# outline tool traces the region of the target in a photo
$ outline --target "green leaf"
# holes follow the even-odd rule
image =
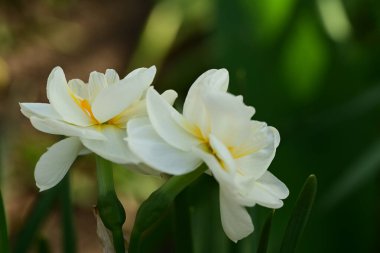
[[[280,252],[283,253],[294,253],[300,238],[309,218],[310,214],[315,198],[317,190],[317,179],[315,175],[310,175],[305,182],[303,187],[298,197],[296,204],[289,221],[283,240]]]
[[[137,213],[135,223],[131,235],[129,249],[129,253],[134,253],[141,252],[141,245],[143,237],[147,235],[151,229],[154,229],[154,227],[160,220],[161,216],[168,208],[174,200],[177,195],[185,188],[203,173],[207,168],[203,166],[196,170],[185,175],[171,177],[166,183],[157,190],[151,194],[147,200],[142,203]]]
[[[61,188],[57,186],[53,188],[43,192],[39,194],[38,198],[32,210],[29,214],[25,221],[24,225],[21,229],[15,241],[14,253],[23,253],[27,251],[33,240],[41,224],[47,217]]]
[[[193,242],[191,224],[190,208],[188,199],[187,195],[188,191],[184,191],[179,194],[175,200],[175,242],[176,252],[187,253],[193,253]]]
[[[257,253],[266,253],[267,251],[270,234],[270,231],[273,217],[275,210],[273,210],[269,215],[266,220],[264,224],[260,239],[258,246]]]
[[[69,174],[68,172],[62,181],[61,202],[62,213],[61,211],[62,218],[61,223],[62,221],[63,251],[65,252],[76,253],[76,245],[75,230],[74,226],[72,204],[70,196],[70,187]]]
[[[0,252],[5,253],[9,252],[8,236],[7,231],[7,225],[5,213],[5,210],[3,202],[2,194],[0,188]]]

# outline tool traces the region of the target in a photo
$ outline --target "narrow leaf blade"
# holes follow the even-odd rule
[[[39,194],[38,198],[33,208],[26,219],[24,224],[16,238],[16,243],[13,252],[16,253],[23,253],[27,251],[35,238],[35,236],[42,223],[48,216],[49,212],[50,212],[59,192],[60,187],[58,186],[43,192]]]
[[[269,215],[266,220],[263,227],[258,247],[257,253],[266,253],[267,251],[269,241],[271,226],[274,213],[274,209]]]
[[[317,190],[317,179],[315,175],[310,175],[305,182],[303,187],[298,197],[296,204],[289,221],[283,240],[280,252],[283,253],[294,253],[300,238],[309,218],[315,198]]]

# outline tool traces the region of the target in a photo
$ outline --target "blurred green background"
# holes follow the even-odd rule
[[[0,4],[0,116],[1,186],[4,195],[11,240],[16,243],[17,235],[33,205],[38,194],[33,177],[34,166],[40,155],[56,141],[56,137],[37,132],[19,112],[18,102],[46,102],[46,79],[54,65],[62,66],[68,79],[79,78],[86,80],[90,72],[114,68],[122,75],[137,67],[155,65],[159,69],[153,85],[160,90],[172,88],[180,93],[179,106],[189,87],[200,74],[211,68],[227,68],[230,74],[230,91],[235,94],[243,94],[245,103],[255,106],[257,112],[253,119],[264,121],[278,129],[281,135],[281,142],[270,170],[289,187],[290,195],[283,208],[275,212],[270,240],[270,253],[278,251],[287,221],[304,180],[311,173],[316,174],[319,182],[317,198],[309,223],[299,245],[298,252],[380,252],[380,97],[380,1],[374,0],[165,0],[158,1],[42,0],[28,1],[2,0]],[[193,246],[196,252],[254,252],[262,225],[270,210],[258,207],[251,210],[256,230],[251,236],[235,245],[226,240],[220,225],[216,183],[205,175],[185,192],[192,222]],[[79,158],[70,174],[79,252],[101,252],[101,245],[97,242],[92,207],[96,202],[96,187],[93,157]],[[162,183],[161,179],[139,175],[118,167],[116,171],[118,191],[127,210],[126,230],[129,234],[138,204]],[[170,222],[182,216],[172,211],[164,220],[158,234],[153,234],[148,246],[152,252],[173,252],[176,238]],[[45,238],[54,252],[60,252],[59,207],[57,204],[38,232],[39,237]]]

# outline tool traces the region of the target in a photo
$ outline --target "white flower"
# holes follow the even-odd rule
[[[219,70],[210,70],[201,75],[190,88],[183,107],[183,116],[179,113],[156,92],[152,87],[148,89],[146,101],[147,105],[148,117],[133,119],[127,123],[128,141],[130,149],[146,164],[160,171],[175,175],[184,174],[193,170],[203,162],[207,164],[212,174],[220,185],[220,207],[222,224],[225,232],[230,239],[236,242],[250,234],[253,230],[253,224],[245,206],[251,207],[257,204],[272,208],[280,208],[283,204],[282,199],[286,198],[289,193],[287,187],[267,170],[273,158],[280,139],[278,131],[262,122],[250,120],[255,111],[253,107],[246,106],[241,96],[235,96],[227,92],[228,84],[228,72],[224,69]]]
[[[80,80],[76,79],[67,82],[63,71],[59,66],[53,69],[47,81],[47,96],[50,103],[20,103],[22,113],[29,118],[33,126],[40,131],[52,134],[64,135],[69,137],[53,145],[39,160],[36,166],[35,173],[36,184],[41,191],[53,187],[63,178],[78,155],[93,152],[113,162],[123,164],[129,163],[134,164],[140,161],[132,153],[123,139],[126,135],[126,123],[130,118],[146,114],[146,108],[144,99],[147,89],[152,82],[157,68],[153,67],[136,69],[121,80],[114,70],[108,69],[105,74],[97,72],[91,73],[87,84]],[[173,94],[170,90],[166,95],[170,99]]]

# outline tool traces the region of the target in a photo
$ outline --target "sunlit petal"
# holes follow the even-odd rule
[[[66,122],[53,119],[45,118],[46,119],[39,118],[32,116],[30,119],[33,126],[40,131],[51,134],[70,136],[83,137],[83,138],[101,140],[105,138],[102,132],[98,131],[95,127],[81,127],[66,123]]]
[[[216,91],[217,92],[212,92],[204,93],[202,97],[202,102],[206,109],[210,122],[210,129],[213,134],[223,141],[226,146],[238,146],[246,140],[247,135],[250,131],[250,119],[253,115],[255,111],[253,107],[244,105],[241,98],[228,93]]]
[[[116,83],[119,82],[120,79],[119,76],[115,70],[111,69],[107,69],[105,75],[106,80],[108,85],[111,85]]]
[[[68,82],[68,85],[72,92],[76,94],[78,96],[84,99],[89,99],[89,93],[88,84],[85,84],[82,80],[78,79],[73,79]]]
[[[209,117],[203,102],[201,100],[201,95],[206,92],[211,91],[219,91],[226,92],[228,87],[228,82],[229,78],[227,70],[223,69],[217,70],[213,69],[207,71],[200,76],[193,84],[190,88],[184,104],[183,114],[185,118],[197,125],[205,136],[209,129]]]
[[[102,73],[95,71],[94,71],[90,73],[88,85],[89,101],[92,103],[97,98],[98,94],[108,87],[107,81],[105,75]]]
[[[168,104],[173,105],[175,101],[178,96],[178,94],[173,90],[167,90],[165,91],[160,95],[168,102],[166,103],[170,103]]]
[[[91,120],[85,112],[78,105],[74,100],[75,93],[69,89],[63,70],[59,67],[54,68],[49,76],[47,84],[47,96],[51,105],[52,105],[55,111],[67,122],[80,126],[88,126],[92,124]]]
[[[116,84],[108,87],[99,92],[92,105],[92,111],[96,119],[101,123],[105,122],[111,119],[119,114],[123,111],[130,105],[134,102],[141,98],[142,94],[149,86],[152,82],[157,69],[154,66],[148,69],[143,68],[134,71],[132,75],[131,74]]]

